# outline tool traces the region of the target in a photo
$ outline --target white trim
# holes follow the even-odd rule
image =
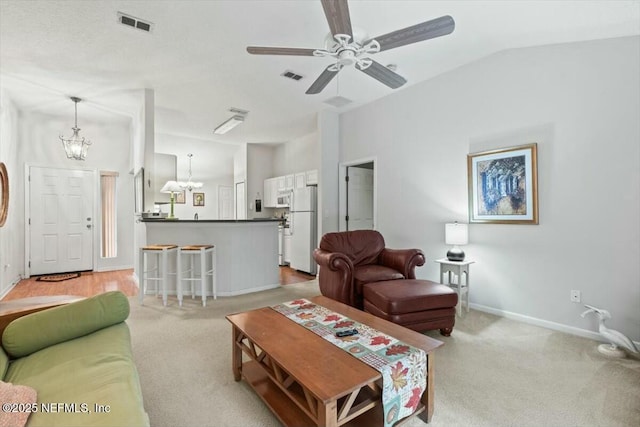
[[[121,270],[134,269],[134,265],[125,265],[123,266],[105,266],[98,268],[94,268],[93,272],[104,272]]]
[[[218,289],[217,294],[219,296],[234,296],[252,293],[273,289],[281,287],[281,284],[276,284],[272,285],[268,285],[260,287],[254,288],[244,289],[235,291],[231,291],[221,292]]]
[[[470,303],[470,308],[480,311],[488,313],[529,324],[549,329],[599,341],[605,342],[598,332],[591,331],[575,327],[565,325],[524,315],[494,308],[474,303]]]
[[[373,156],[351,161],[339,163],[339,179],[338,186],[339,208],[338,218],[339,220],[339,231],[346,231],[346,220],[345,220],[347,208],[346,203],[346,185],[345,180],[347,167],[354,166],[366,163],[373,163],[373,230],[377,229],[377,210],[378,203],[377,174],[378,172],[377,157]]]
[[[6,296],[8,295],[10,291],[14,289],[17,284],[22,280],[22,277],[19,275],[15,278],[4,292],[0,293],[0,300],[1,300]]]

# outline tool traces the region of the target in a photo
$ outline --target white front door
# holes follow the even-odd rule
[[[35,275],[77,271],[93,270],[93,216],[95,177],[94,171],[47,168],[31,166],[29,170],[29,197],[30,275]]]
[[[234,219],[233,202],[233,187],[229,186],[221,185],[218,188],[218,219]]]
[[[347,184],[347,213],[348,217],[347,226],[347,230],[373,229],[373,170],[371,169],[349,166],[347,170],[348,179]]]

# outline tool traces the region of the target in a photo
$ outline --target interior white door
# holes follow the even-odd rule
[[[30,274],[34,275],[78,271],[93,270],[93,215],[95,176],[94,171],[30,167],[29,198]]]
[[[245,182],[239,182],[235,184],[235,190],[236,212],[236,219],[246,219],[246,209],[245,186]]]
[[[365,168],[357,167],[347,167],[347,173],[349,178],[347,182],[347,213],[348,217],[347,226],[347,230],[369,229],[373,229],[373,170]]]
[[[220,185],[218,188],[218,219],[234,219],[233,212],[233,187],[231,186]]]

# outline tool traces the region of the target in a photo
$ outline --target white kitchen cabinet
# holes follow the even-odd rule
[[[295,176],[295,183],[294,188],[297,189],[304,188],[306,185],[306,175],[305,171],[300,173],[296,173]]]
[[[307,186],[312,185],[317,185],[318,183],[318,171],[319,170],[315,169],[314,170],[310,170],[305,172],[306,178],[306,184]]]
[[[277,201],[277,178],[269,178],[264,181],[264,207],[271,208],[275,208]]]
[[[294,189],[294,174],[290,174],[285,176],[285,186],[284,190],[289,191]]]
[[[284,191],[285,191],[286,187],[286,178],[285,176],[275,177],[277,184],[277,192]]]

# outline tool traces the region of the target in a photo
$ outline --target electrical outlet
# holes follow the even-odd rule
[[[582,302],[581,301],[581,292],[578,290],[571,290],[571,294],[570,298],[571,302],[578,303]]]

